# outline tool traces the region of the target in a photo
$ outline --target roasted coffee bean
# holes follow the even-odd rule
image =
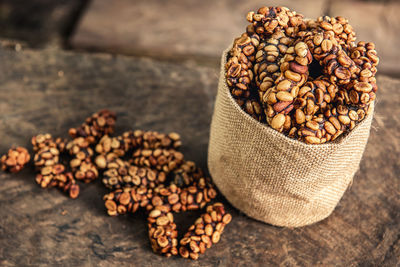
[[[181,189],[174,185],[167,188],[155,188],[155,196],[150,203],[154,206],[153,207],[149,214],[148,219],[149,237],[152,248],[154,252],[169,257],[169,256],[178,254],[177,245],[178,246],[176,225],[174,222],[173,214],[171,213],[172,209],[172,205],[176,205],[177,199]],[[175,196],[175,199],[172,199],[171,196]],[[175,211],[180,212],[180,209]]]
[[[117,154],[111,153],[107,153],[109,154],[101,154],[97,156],[96,157],[94,161],[98,169],[109,169],[113,167],[109,167],[114,165],[116,160],[118,159],[119,161],[119,157]]]
[[[121,188],[130,187],[137,187],[144,186],[148,188],[154,188],[159,185],[166,181],[166,175],[164,172],[151,169],[147,167],[138,167],[130,164],[129,162],[117,159],[114,160],[115,164],[109,163],[109,167],[103,174],[103,184],[107,187],[113,190]]]
[[[131,163],[137,166],[149,167],[161,171],[168,173],[174,170],[180,166],[183,162],[183,155],[182,153],[172,149],[161,149],[159,148],[154,150],[146,149],[138,149],[134,151],[132,158]]]
[[[70,166],[74,174],[74,176],[77,180],[81,180],[88,183],[98,178],[99,173],[96,166],[93,162],[93,157],[94,153],[91,147],[90,148],[90,143],[88,139],[83,137],[77,137],[71,141],[66,145],[66,149],[73,158],[70,161]]]
[[[60,152],[64,152],[67,141],[66,139],[59,138],[53,139],[54,138],[50,135],[52,134],[45,133],[47,134],[40,134],[36,136],[32,137],[31,142],[33,147],[33,151],[36,152],[40,150],[41,148],[46,147],[52,147],[57,148]]]
[[[122,134],[121,138],[129,149],[155,149],[159,148],[168,149],[178,149],[182,144],[180,135],[174,132],[167,134],[161,133],[154,131],[148,131],[137,130],[133,131],[128,131]],[[102,153],[101,151],[97,153]]]
[[[240,98],[235,98],[236,103],[248,114],[255,119],[260,122],[264,122],[265,121],[265,117],[260,101],[255,97],[253,98],[244,99]]]
[[[147,210],[151,210],[155,207],[165,205],[170,211],[177,212],[201,209],[209,202],[216,197],[217,193],[213,186],[204,178],[200,178],[198,181],[187,187],[181,188],[173,184],[167,187],[162,184],[154,188],[148,188],[147,186],[131,187],[126,187],[112,192],[104,197],[106,207],[110,216],[115,216],[121,213],[113,209],[110,210],[109,205],[110,200],[116,204],[116,206],[125,206],[127,212],[135,213],[139,207],[145,208]],[[121,202],[120,197],[123,192],[130,196],[129,201]]]
[[[42,142],[35,137],[32,138],[32,145],[41,144],[37,146],[38,150],[34,157],[34,163],[36,168],[38,172],[35,179],[37,183],[43,188],[56,187],[67,193],[68,193],[69,197],[74,199],[78,197],[80,190],[79,186],[76,181],[72,173],[68,172],[63,164],[60,163],[60,154],[59,145],[54,145],[56,144],[49,135],[45,135],[44,141]]]
[[[182,143],[181,144],[181,139],[180,135],[174,132],[172,132],[168,134],[159,133],[154,131],[147,131],[139,133],[137,131],[135,135],[137,147],[139,147],[145,149],[156,149],[160,148],[169,149],[176,149],[180,147]]]
[[[226,81],[234,98],[241,108],[255,119],[291,137],[307,143],[319,144],[331,141],[350,131],[365,118],[371,108],[371,104],[376,98],[377,85],[375,77],[379,61],[374,43],[360,42],[354,46],[355,32],[346,18],[323,16],[316,19],[304,19],[301,15],[286,8],[262,7],[256,12],[249,12],[246,17],[250,24],[240,39],[240,43],[251,44],[250,36],[257,36],[254,48],[248,49],[249,53],[245,53],[234,45],[228,56],[227,73]],[[249,77],[241,80],[246,82],[245,86],[233,78],[241,73],[244,68]],[[347,107],[351,114],[332,114],[343,106]],[[260,107],[263,111],[264,117],[259,114]],[[339,123],[340,127],[335,128],[333,123]],[[248,57],[240,57],[241,54],[252,55]],[[319,125],[317,131],[314,122]]]
[[[293,43],[293,39],[288,37],[282,32],[277,32],[268,39],[266,41],[262,41],[258,47],[255,61],[254,70],[256,84],[261,92],[265,92],[274,85],[275,81],[280,75],[280,62],[283,57],[287,51],[288,47]]]
[[[58,163],[59,163],[59,158],[60,152],[57,148],[53,147],[43,147],[39,151],[38,150],[34,156],[34,164],[37,170],[39,170],[44,167],[48,166],[52,166]]]
[[[334,36],[336,41],[341,45],[347,48],[348,47],[352,45],[356,38],[355,33],[352,27],[348,22],[348,20],[344,18],[339,16],[337,17],[322,16],[317,19],[318,26],[322,28],[324,30],[333,33]]]
[[[103,136],[95,147],[95,151],[99,154],[94,161],[99,169],[106,169],[109,162],[114,160],[116,158],[122,157],[133,150],[140,149],[152,150],[157,149],[175,149],[181,147],[181,140],[179,134],[173,132],[168,134],[164,134],[153,131],[144,131],[138,130],[125,132],[122,136],[114,137],[110,137],[107,135]]]
[[[108,110],[102,110],[95,113],[90,117],[86,119],[84,123],[80,126],[76,128],[71,128],[69,131],[69,135],[73,138],[82,137],[86,139],[91,144],[95,143],[98,140],[105,135],[111,135],[114,131],[114,127],[116,119],[115,113]]]
[[[111,216],[116,216],[120,214],[131,213],[135,213],[140,207],[145,209],[148,204],[151,210],[151,200],[154,194],[153,189],[149,189],[144,186],[139,187],[128,187],[116,190],[110,193],[105,195],[103,198],[107,212]]]
[[[217,193],[213,187],[209,178],[205,178],[202,171],[192,161],[185,161],[175,170],[169,176],[170,182],[170,186],[165,187],[162,183],[153,188],[147,181],[149,178],[149,174],[155,172],[151,169],[132,166],[129,169],[129,164],[117,158],[115,168],[106,170],[105,175],[109,175],[108,172],[114,177],[132,175],[132,177],[141,177],[141,184],[116,190],[104,196],[105,206],[109,215],[114,216],[128,212],[135,213],[140,207],[149,212],[148,220],[149,236],[152,248],[154,252],[167,256],[176,255],[178,254],[177,230],[173,218],[172,212],[177,212],[201,209],[209,202],[216,197]],[[118,178],[111,183],[118,183]],[[165,181],[165,174],[161,180]],[[111,177],[107,182],[110,184]]]
[[[247,98],[251,95],[255,93],[251,91],[253,80],[254,82],[253,62],[256,54],[257,48],[259,44],[259,36],[256,34],[247,35],[249,34],[245,33],[240,37],[235,40],[233,46],[230,52],[230,57],[225,66],[226,70],[226,79],[229,86],[231,90],[232,95],[236,98],[242,97]]]
[[[94,153],[91,147],[90,148],[90,144],[86,139],[82,137],[78,137],[69,142],[66,146],[66,148],[70,155],[75,157],[81,160],[83,160],[94,155]]]
[[[361,108],[368,106],[371,102],[375,100],[378,87],[377,88],[376,80],[375,76],[377,71],[377,66],[379,62],[379,59],[373,43],[359,42],[356,47],[352,48],[351,53],[351,58],[355,63],[357,67],[357,75],[353,78],[351,83],[346,88],[349,92],[350,99],[352,105],[355,105]]]
[[[335,140],[344,133],[354,128],[370,111],[369,106],[362,108],[354,106],[336,105],[338,106],[328,105],[325,109],[323,114],[314,115],[306,122],[301,123],[295,127],[297,134],[292,135],[305,143],[314,144],[320,144]]]
[[[74,169],[74,177],[78,180],[82,181],[86,183],[89,183],[98,178],[98,172],[97,167],[90,161],[86,160],[80,162],[79,166],[78,166],[72,169]]]
[[[320,21],[319,28],[315,29],[309,35],[305,34],[304,41],[307,44],[314,59],[318,61],[325,76],[329,78],[331,82],[337,85],[344,85],[349,83],[352,75],[356,72],[356,68],[355,64],[347,54],[343,47],[336,40],[333,33],[325,30],[320,24],[326,21]]]
[[[174,184],[179,187],[185,187],[193,185],[196,181],[196,184],[200,179],[205,177],[203,172],[200,167],[199,169],[193,161],[184,161],[180,167],[174,171],[168,176],[170,176],[171,184]],[[209,179],[206,180],[209,181]]]
[[[286,36],[295,37],[298,31],[306,27],[306,26],[303,20],[303,16],[292,11],[285,7],[262,7],[256,12],[249,12],[246,17],[249,22],[252,23],[251,27],[246,28],[248,33],[256,33],[263,37],[263,39],[277,32],[284,32]]]
[[[123,157],[131,148],[131,144],[130,140],[128,140],[120,136],[118,137],[111,137],[107,135],[104,135],[95,146],[95,152],[101,155],[106,155],[110,153],[114,154],[118,157]]]
[[[36,175],[36,182],[43,188],[56,187],[60,189],[64,192],[68,193],[68,196],[73,199],[77,198],[79,196],[80,188],[73,176],[71,172],[60,171],[64,170],[63,165],[59,164],[54,165],[56,166],[48,167],[44,167],[52,170],[45,170],[44,174],[40,173]]]
[[[179,254],[177,248],[178,242],[177,238],[178,234],[173,218],[173,214],[166,208],[162,206],[158,206],[149,214],[153,215],[148,217],[149,238],[150,240],[151,246],[154,252],[168,257]],[[154,216],[158,214],[158,216]]]
[[[210,248],[214,244],[218,243],[221,235],[224,230],[226,225],[230,223],[232,216],[228,213],[226,213],[225,209],[222,203],[217,203],[208,206],[205,213],[201,215],[201,217],[196,220],[195,224],[190,227],[188,231],[180,241],[179,253],[182,257],[186,258],[190,258],[194,260],[198,259],[199,255],[204,253],[206,249]]]
[[[282,61],[280,67],[281,73],[275,82],[275,86],[268,89],[262,97],[262,100],[266,109],[265,114],[266,112],[267,121],[271,127],[280,132],[290,130],[290,123],[285,127],[285,122],[291,118],[286,115],[292,111],[293,107],[293,103],[298,94],[300,86],[304,84],[308,77],[308,71],[304,73],[303,72],[297,73],[295,68],[290,70],[290,66],[294,66],[296,64],[296,58],[304,59],[307,67],[311,62],[311,55],[307,45],[303,42],[297,42],[288,48]]]
[[[9,149],[7,154],[2,156],[0,159],[0,163],[2,171],[7,171],[12,173],[16,173],[23,169],[26,164],[30,161],[30,155],[27,149],[23,147],[17,147],[15,148],[11,148]]]
[[[203,188],[200,183],[196,185],[181,189],[173,184],[167,188],[156,188],[154,191],[155,195],[151,202],[154,208],[150,211],[148,219],[149,235],[151,244],[154,252],[165,255],[166,256],[177,255],[178,252],[177,247],[178,243],[176,239],[177,233],[175,234],[176,225],[174,221],[172,212],[177,212],[189,210],[195,210],[203,208],[211,199],[215,198],[216,194],[215,190],[211,188]],[[160,243],[160,237],[164,242]]]
[[[335,99],[337,94],[338,90],[337,86],[326,79],[319,78],[313,81],[308,82],[302,87],[300,89],[296,100],[293,107],[297,110],[302,110],[302,111],[308,119],[319,111],[323,112],[329,103],[330,104]]]

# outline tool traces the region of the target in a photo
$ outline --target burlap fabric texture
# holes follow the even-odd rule
[[[231,95],[225,79],[225,65],[229,48],[222,55],[220,75],[218,89],[211,126],[208,154],[208,167],[213,180],[220,191],[232,205],[250,217],[273,225],[291,227],[298,227],[308,225],[323,220],[331,214],[346,190],[359,166],[369,135],[373,113],[368,116],[348,134],[344,137],[329,143],[318,145],[310,145],[287,137],[266,125],[260,123],[241,110]]]

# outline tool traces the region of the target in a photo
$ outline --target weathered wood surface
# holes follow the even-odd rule
[[[188,1],[172,0],[166,2],[162,0],[140,0],[136,1],[124,0],[114,0],[112,4],[106,0],[93,0],[79,23],[75,34],[72,38],[71,43],[74,48],[91,49],[136,55],[169,58],[194,57],[199,60],[210,59],[218,59],[221,52],[232,42],[234,37],[240,36],[245,30],[248,23],[245,18],[248,11],[255,10],[264,5],[274,5],[287,6],[310,17],[317,17],[323,14],[327,0],[312,1],[302,0],[267,1],[259,0],[243,1],[225,0],[221,1],[207,0],[202,1],[192,0]]]
[[[400,116],[400,98],[398,92],[400,81],[381,76],[379,80],[380,90],[371,136],[359,171],[356,175],[353,183],[331,216],[317,224],[296,229],[280,228],[258,222],[248,218],[227,204],[229,210],[233,215],[233,221],[226,229],[219,243],[209,250],[196,262],[175,257],[169,259],[153,254],[149,244],[144,214],[139,214],[112,218],[107,216],[101,196],[107,191],[98,180],[95,184],[84,185],[80,197],[75,200],[68,199],[56,189],[42,190],[34,183],[34,171],[29,167],[16,175],[0,173],[0,266],[183,266],[395,266],[400,260],[400,204],[399,200]],[[189,159],[193,159],[205,168],[209,128],[218,75],[216,70],[191,66],[164,63],[150,60],[102,55],[90,55],[50,51],[26,51],[18,52],[0,49],[0,152],[4,153],[12,144],[28,146],[31,135],[44,132],[65,136],[69,127],[78,125],[84,118],[99,109],[107,107],[116,111],[119,116],[117,127],[118,134],[127,129],[151,129],[168,132],[174,130],[182,134],[184,144],[183,151]],[[201,212],[178,215],[181,236]]]

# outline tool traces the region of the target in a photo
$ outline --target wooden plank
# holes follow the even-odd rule
[[[91,49],[136,55],[168,58],[193,57],[204,60],[204,58],[219,59],[221,52],[239,35],[244,32],[248,23],[245,18],[247,12],[266,5],[272,6],[276,5],[287,6],[307,16],[317,17],[323,14],[326,0],[312,2],[304,0],[291,1],[291,0],[265,2],[261,0],[241,1],[228,0],[218,1],[209,0],[199,1],[194,0],[186,1],[139,0],[135,1],[125,0],[116,0],[111,4],[106,0],[93,0],[79,24],[76,32],[71,39],[71,43],[74,48]]]
[[[395,266],[400,260],[400,202],[399,198],[400,118],[400,99],[397,95],[400,81],[383,76],[378,79],[380,87],[373,128],[359,171],[354,178],[353,183],[331,216],[319,223],[310,226],[294,229],[275,227],[249,219],[225,202],[233,216],[233,221],[227,227],[219,242],[196,262],[176,257],[167,259],[153,254],[149,244],[144,214],[112,218],[107,216],[101,196],[107,192],[99,180],[93,184],[84,185],[81,196],[75,200],[69,199],[55,189],[42,191],[35,183],[31,167],[16,175],[0,174],[0,266],[31,265],[108,266],[121,265],[144,266],[316,266]],[[168,132],[173,130],[181,133],[183,138],[183,151],[188,158],[196,161],[204,168],[206,163],[209,126],[217,84],[218,72],[213,69],[119,56],[93,55],[54,51],[15,51],[0,49],[0,61],[3,67],[0,76],[0,152],[4,153],[11,144],[27,146],[32,135],[42,132],[48,132],[66,137],[68,128],[77,125],[87,116],[98,109],[107,107],[118,112],[117,133],[130,129],[151,129]],[[200,213],[178,215],[181,236]]]

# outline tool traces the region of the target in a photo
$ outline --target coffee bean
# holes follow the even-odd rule
[[[82,137],[86,139],[90,143],[94,143],[99,140],[102,136],[110,134],[114,132],[114,127],[116,119],[115,113],[108,110],[101,110],[85,120],[85,122],[79,127],[69,129],[69,133],[72,138]]]
[[[354,89],[359,92],[368,93],[372,90],[372,88],[371,84],[364,82],[359,82],[354,85]]]
[[[3,171],[7,171],[12,173],[16,173],[23,169],[26,164],[30,161],[30,155],[27,149],[23,147],[18,147],[14,148],[9,149],[7,154],[2,156],[0,159],[0,164],[1,168]]]
[[[275,130],[280,130],[283,126],[283,125],[285,122],[285,116],[282,114],[277,114],[272,120],[270,124],[272,128],[277,129]]]
[[[189,230],[180,241],[181,246],[179,250],[180,255],[185,258],[190,257],[193,259],[197,259],[200,253],[204,253],[206,249],[211,247],[213,243],[219,242],[221,233],[222,233],[225,227],[231,220],[231,215],[226,213],[224,207],[221,203],[216,203],[213,205],[209,205],[206,209],[206,213],[202,214],[200,218],[196,220],[195,224],[190,227],[189,226]]]

